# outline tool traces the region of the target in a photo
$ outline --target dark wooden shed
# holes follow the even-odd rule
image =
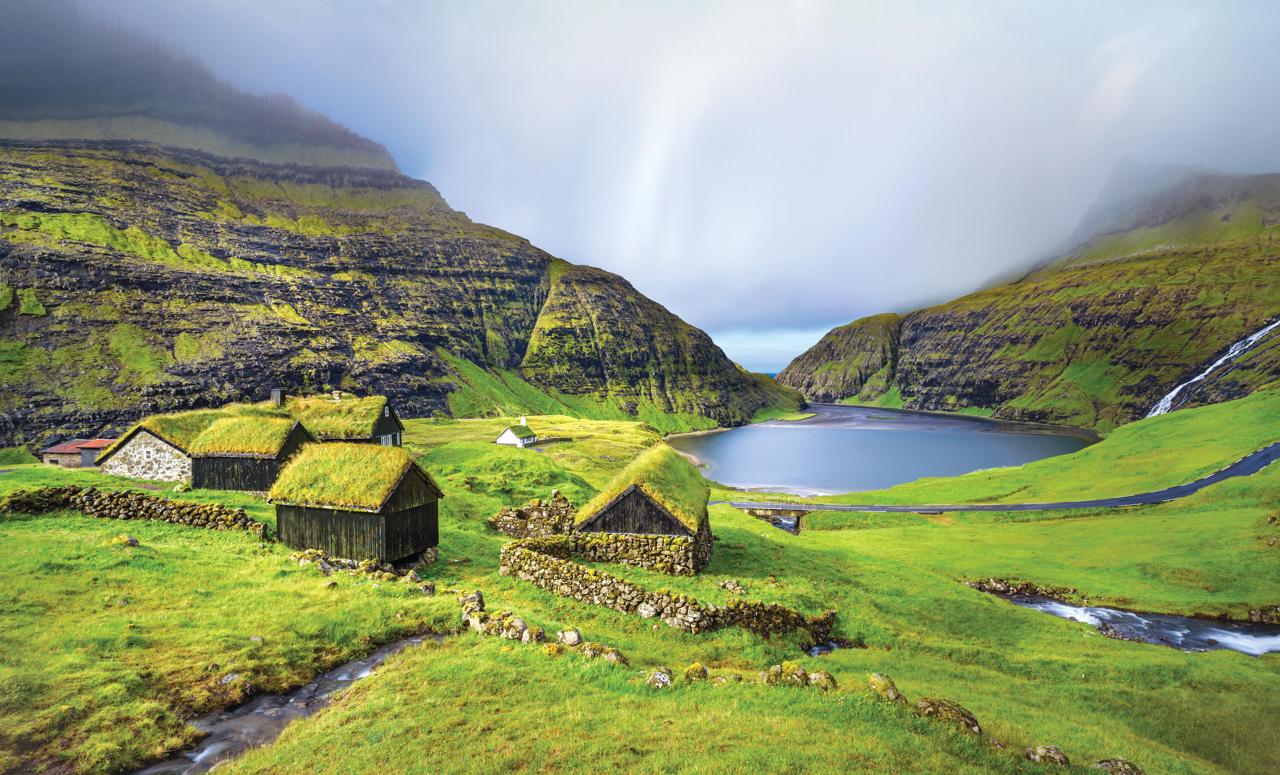
[[[334,394],[290,398],[284,401],[284,409],[305,424],[319,442],[349,442],[379,444],[385,446],[401,446],[404,427],[387,396],[358,397],[339,392]]]
[[[438,545],[439,501],[444,494],[432,479],[403,449],[355,443],[308,444],[284,469],[269,495],[275,505],[279,538],[285,544],[298,549],[318,548],[333,556],[391,562],[405,559]]]
[[[288,418],[236,417],[217,420],[198,436],[192,444],[191,476],[193,488],[267,492],[276,481],[283,465],[307,443],[317,440],[300,422]]]

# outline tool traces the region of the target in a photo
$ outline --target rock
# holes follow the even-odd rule
[[[736,580],[732,579],[729,579],[724,581],[718,586],[736,594],[743,594],[746,592],[746,588]]]
[[[238,673],[233,672],[225,675],[219,679],[218,684],[221,685],[226,685],[232,683],[240,677]]]
[[[263,643],[265,641],[261,636],[255,635],[250,636],[249,640],[254,643],[259,644]]]
[[[603,652],[602,657],[605,661],[624,666],[629,665],[629,660],[624,656],[620,650],[610,647],[606,647]]]
[[[871,689],[882,699],[891,702],[906,704],[907,701],[904,695],[901,694],[893,680],[888,675],[877,673],[871,673],[868,678],[868,683]]]
[[[778,685],[782,677],[782,665],[774,665],[759,673],[759,682],[764,685],[771,686]]]
[[[724,675],[718,675],[711,679],[712,683],[716,684],[739,683],[743,681],[743,677],[738,674],[726,674]]]
[[[528,628],[525,622],[518,617],[510,617],[505,620],[500,633],[502,637],[511,640],[522,640],[524,635]]]
[[[1097,761],[1091,765],[1090,769],[1100,770],[1111,775],[1145,775],[1145,771],[1136,764],[1121,758],[1110,758]]]
[[[917,705],[917,714],[923,717],[932,718],[957,725],[974,734],[981,734],[981,728],[975,716],[964,707],[953,701],[944,699],[930,698],[921,698]]]
[[[565,653],[566,649],[564,645],[559,643],[546,643],[543,648],[544,652],[545,653],[550,656],[557,657]]]
[[[436,593],[436,588],[434,583],[425,583],[418,586],[419,591],[426,596],[434,596]]]
[[[808,674],[808,681],[811,686],[816,686],[825,692],[835,690],[837,687],[836,679],[828,671],[816,671]]]
[[[579,631],[575,628],[571,628],[558,632],[557,637],[558,642],[570,647],[579,646],[582,642],[582,637]]]
[[[421,578],[417,572],[411,569],[403,576],[403,579],[406,583],[413,584],[420,582]]]
[[[1025,752],[1025,758],[1038,763],[1049,763],[1064,767],[1069,766],[1070,763],[1068,758],[1062,750],[1055,746],[1038,746],[1031,748],[1027,748]]]
[[[653,688],[666,688],[671,686],[673,682],[672,672],[667,667],[658,667],[650,672],[646,680],[646,685]]]
[[[782,684],[794,686],[807,686],[809,682],[807,671],[797,663],[791,662],[785,662],[782,664],[781,681]]]
[[[338,586],[337,582],[333,580],[329,580],[322,585],[324,589],[334,589]]]
[[[695,662],[686,667],[683,674],[685,680],[689,682],[704,681],[708,679],[708,671],[701,663]]]
[[[523,633],[521,639],[525,643],[541,643],[545,641],[545,631],[540,627],[528,627]]]
[[[637,614],[643,618],[648,619],[652,618],[658,615],[659,611],[655,606],[646,602],[637,606],[636,610]]]
[[[470,594],[460,597],[459,601],[465,609],[470,603],[476,610],[481,611],[485,611],[485,603],[483,595],[479,589]]]

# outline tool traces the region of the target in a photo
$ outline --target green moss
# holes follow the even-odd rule
[[[310,325],[310,322],[297,311],[291,304],[280,302],[271,305],[270,309],[280,318],[290,323],[297,325]]]
[[[399,447],[349,443],[307,444],[283,469],[269,493],[271,502],[371,511],[379,509],[414,462],[407,452]]]
[[[285,411],[303,423],[305,427],[319,438],[328,439],[358,439],[372,436],[377,423],[387,405],[387,398],[383,396],[369,396],[360,398],[344,393],[336,400],[330,395],[289,398],[285,404]]]
[[[667,444],[658,444],[640,455],[578,512],[576,519],[578,525],[592,518],[611,501],[633,485],[658,502],[691,532],[697,534],[707,521],[707,505],[709,489],[694,465]]]
[[[19,305],[19,314],[31,316],[45,316],[47,313],[46,309],[39,299],[34,288],[24,288],[18,291]]]
[[[275,417],[224,417],[212,423],[193,440],[188,451],[194,455],[242,454],[275,456],[280,450],[297,421],[291,418]]]
[[[123,368],[122,378],[135,384],[144,385],[160,381],[164,376],[164,371],[173,361],[173,357],[167,349],[157,343],[152,335],[134,324],[122,324],[115,325],[108,333],[107,338],[110,353]]]
[[[186,332],[180,333],[175,339],[173,350],[175,360],[183,363],[216,360],[224,356],[226,342],[229,335],[224,331],[210,331],[202,334],[194,334]]]
[[[0,283],[0,312],[8,310],[12,305],[15,293],[12,287],[4,283]]]

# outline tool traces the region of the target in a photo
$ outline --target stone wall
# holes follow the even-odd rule
[[[534,499],[522,507],[516,508],[505,506],[493,517],[488,520],[488,524],[496,530],[512,537],[520,539],[572,533],[576,510],[564,495],[554,490],[550,499],[546,501]]]
[[[581,565],[573,560],[625,562],[624,558],[654,563],[641,566],[659,570],[659,565],[672,568],[661,572],[676,573],[663,542],[684,541],[684,550],[692,557],[694,541],[686,537],[597,534],[574,534],[515,541],[506,545],[500,555],[499,574],[512,576],[559,595],[647,618],[659,618],[669,626],[693,633],[705,632],[729,626],[738,626],[761,635],[781,634],[799,629],[807,629],[815,643],[829,640],[835,612],[809,617],[780,605],[750,601],[734,601],[723,607],[702,603],[690,597],[663,590],[654,592],[610,574]]]
[[[118,476],[156,481],[191,481],[191,458],[147,431],[139,431],[99,467],[102,472]]]
[[[38,514],[67,509],[80,511],[92,517],[128,520],[132,519],[153,520],[219,530],[240,529],[266,538],[266,526],[249,518],[242,508],[231,509],[225,506],[174,500],[135,491],[101,491],[91,487],[64,486],[11,492],[0,499],[0,512],[12,512]]]

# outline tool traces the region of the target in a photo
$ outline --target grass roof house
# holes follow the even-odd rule
[[[438,502],[444,495],[430,476],[401,448],[355,443],[308,444],[284,466],[268,497],[276,505],[277,529],[281,541],[292,547],[321,549],[335,556],[393,562],[418,554],[438,544]]]
[[[297,419],[320,441],[341,441],[380,444],[384,446],[401,446],[404,427],[386,396],[371,396],[360,398],[346,393],[336,392],[332,394],[289,398],[283,402],[283,409]]]
[[[195,438],[190,444],[192,486],[196,488],[266,492],[274,484],[284,463],[307,443],[317,440],[300,422],[288,417],[230,416],[216,420]]]
[[[495,440],[495,444],[523,448],[537,443],[539,439],[537,435],[528,425],[525,417],[521,417],[519,424],[507,427],[502,432]]]
[[[670,536],[687,537],[693,542],[693,570],[702,570],[710,560],[713,538],[707,512],[709,487],[691,463],[667,444],[658,444],[642,454],[631,463],[594,498],[580,509],[575,520],[575,529],[580,532]]]
[[[258,404],[231,404],[218,409],[206,409],[150,416],[142,420],[99,455],[96,462],[103,472],[119,476],[160,481],[190,481],[192,474],[191,450],[196,439],[218,420],[231,417],[270,418],[288,418],[281,410]]]

